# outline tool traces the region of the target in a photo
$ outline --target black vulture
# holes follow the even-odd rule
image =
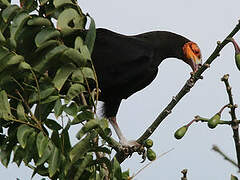
[[[197,71],[198,67],[201,63],[201,53],[197,44],[182,36],[171,32],[163,31],[154,31],[132,36],[128,36],[116,33],[106,29],[100,28],[96,30],[96,38],[92,55],[93,64],[94,64],[98,79],[100,90],[101,90],[99,100],[104,101],[103,110],[104,116],[109,119],[109,120],[116,132],[120,141],[123,146],[132,146],[136,145],[136,142],[127,141],[121,132],[116,121],[116,116],[122,99],[126,99],[133,94],[149,85],[155,78],[158,72],[158,67],[163,60],[171,57],[183,60],[183,61],[191,66],[193,73]]]

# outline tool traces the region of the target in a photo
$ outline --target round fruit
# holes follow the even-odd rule
[[[212,129],[216,127],[219,123],[220,121],[220,117],[221,117],[219,113],[215,114],[211,119],[209,119],[208,123],[208,127]]]
[[[239,71],[240,69],[240,54],[236,54],[235,57],[235,62],[238,69]]]
[[[156,154],[153,150],[149,148],[148,150],[147,148],[147,157],[149,161],[152,161],[156,159]]]
[[[186,125],[182,127],[177,130],[174,135],[176,139],[181,139],[185,134],[188,128]]]
[[[151,139],[147,139],[144,143],[144,146],[147,148],[151,148],[153,145],[153,141]]]

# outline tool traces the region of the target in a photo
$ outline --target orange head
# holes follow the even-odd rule
[[[186,43],[185,43],[183,47],[183,51],[185,58],[185,62],[190,65],[193,70],[193,72],[196,72],[201,64],[202,62],[201,57],[201,53],[200,49],[196,43],[192,42],[188,42]]]

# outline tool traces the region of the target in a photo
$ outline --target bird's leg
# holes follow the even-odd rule
[[[127,141],[127,140],[121,131],[117,123],[116,118],[117,117],[110,117],[109,120],[115,131],[119,139],[120,144],[124,147],[129,147],[138,146],[139,148],[140,144],[135,141]]]

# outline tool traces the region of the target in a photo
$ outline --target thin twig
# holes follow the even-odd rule
[[[235,166],[239,168],[237,163],[233,160],[231,159],[220,150],[218,146],[214,145],[213,144],[212,150],[213,150],[218,153],[222,156],[223,156],[224,159],[229,162]]]
[[[184,169],[180,172],[184,175],[183,176],[181,179],[182,180],[187,180],[187,169]]]
[[[208,68],[209,68],[211,63],[218,57],[220,52],[223,48],[225,46],[229,43],[229,38],[233,37],[239,30],[240,28],[240,22],[239,22],[229,35],[225,38],[223,42],[218,42],[217,46],[213,52],[203,65],[199,68],[197,72],[190,77],[185,84],[178,94],[176,95],[166,107],[158,116],[155,120],[147,129],[140,138],[137,139],[137,142],[141,144],[148,138],[151,136],[156,129],[166,117],[170,114],[172,110],[185,95],[189,92],[196,82],[197,81],[202,78],[202,73]],[[122,163],[126,158],[126,156],[121,154],[117,153],[116,157],[118,158],[119,163]]]
[[[232,119],[232,123],[231,125],[233,133],[233,137],[235,145],[236,152],[238,165],[239,171],[240,169],[240,150],[239,133],[239,124],[237,120],[235,110],[237,106],[234,104],[233,97],[231,89],[232,89],[229,83],[228,78],[229,80],[229,76],[227,73],[226,76],[225,74],[221,80],[224,82],[228,96],[230,104],[230,114]]]
[[[87,87],[88,93],[93,103],[94,109],[94,113],[96,113],[96,105],[92,96],[91,97],[91,92],[89,84],[86,77],[85,76],[81,68],[80,69],[81,73],[83,77]]]
[[[43,132],[45,134],[44,130],[43,130],[41,122],[35,117],[31,110],[31,109],[28,104],[18,90],[16,90],[16,92],[21,99],[24,104],[28,110],[32,119],[35,121],[38,127],[37,128]]]
[[[200,122],[198,121],[203,122],[209,123],[208,122],[210,118],[206,118],[198,116],[197,116],[195,120],[195,122]],[[223,125],[232,125],[232,121],[221,120],[220,119],[218,124]],[[240,120],[237,120],[238,125],[240,122]]]
[[[142,171],[150,165],[155,161],[161,157],[167,154],[173,150],[175,149],[173,148],[171,148],[171,149],[166,152],[165,152],[161,154],[153,161],[151,161],[144,166],[140,169],[136,172],[138,173],[136,173],[132,176],[131,177],[130,179],[133,179],[135,177]]]

